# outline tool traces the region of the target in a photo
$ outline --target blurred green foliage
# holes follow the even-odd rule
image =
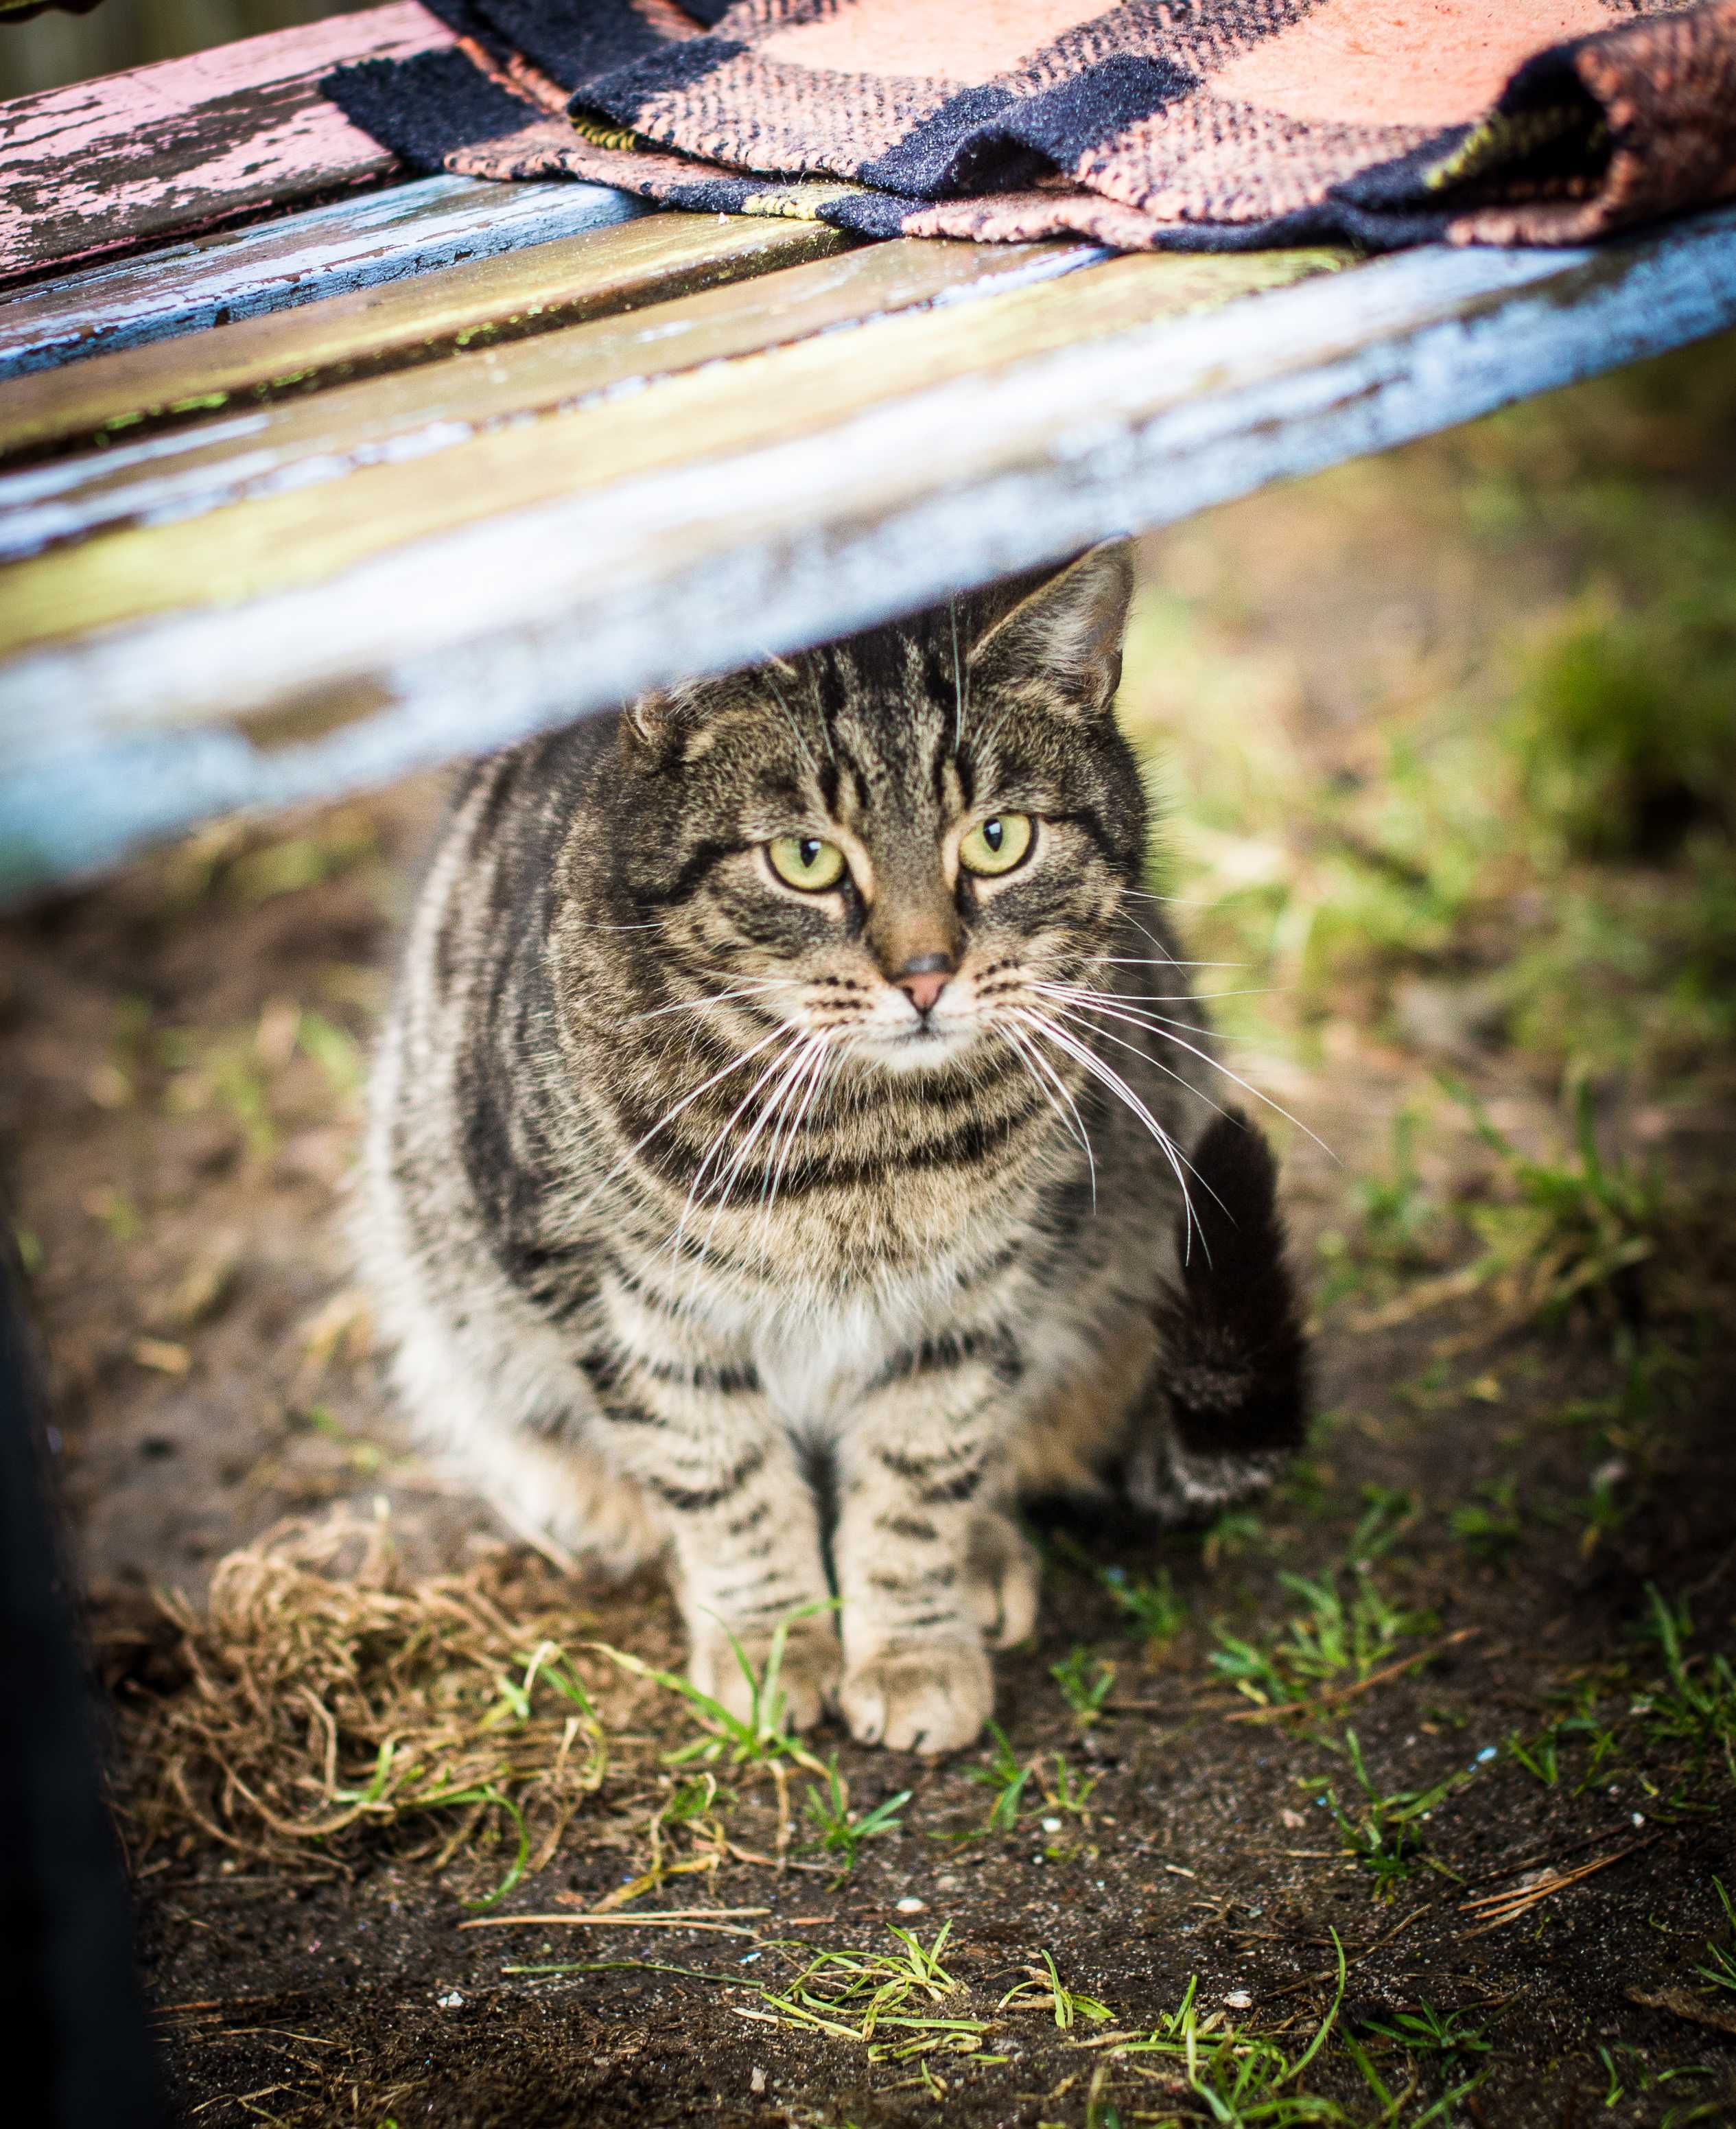
[[[1518,1059],[1546,1084],[1566,1069],[1626,1074],[1638,1091],[1728,1085],[1736,1034],[1736,339],[1727,337],[1215,513],[1149,541],[1122,703],[1130,731],[1150,747],[1163,818],[1155,884],[1178,898],[1177,919],[1200,958],[1234,963],[1216,1017],[1234,1034],[1317,1061],[1344,1029],[1369,1030],[1427,1066]]]
[[[0,96],[10,97],[41,90],[164,59],[176,57],[235,40],[351,12],[378,0],[106,0],[82,17],[50,12],[21,22],[0,23]]]

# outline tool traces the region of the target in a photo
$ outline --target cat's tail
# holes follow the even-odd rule
[[[1175,1274],[1158,1310],[1163,1345],[1152,1386],[1128,1448],[1125,1484],[1134,1504],[1170,1521],[1196,1520],[1264,1488],[1305,1439],[1310,1409],[1310,1373],[1300,1297],[1287,1254],[1285,1226],[1277,1207],[1277,1164],[1263,1136],[1241,1113],[1231,1111],[1213,1123],[1189,1154],[1191,1217],[1177,1220]]]

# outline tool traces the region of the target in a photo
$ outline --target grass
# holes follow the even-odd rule
[[[1495,1288],[1508,1321],[1558,1320],[1574,1305],[1597,1310],[1610,1325],[1634,1319],[1638,1307],[1638,1269],[1655,1254],[1667,1211],[1662,1184],[1624,1162],[1606,1160],[1598,1145],[1596,1100],[1591,1080],[1581,1075],[1569,1091],[1572,1145],[1554,1160],[1539,1160],[1523,1152],[1492,1122],[1481,1101],[1463,1084],[1446,1075],[1441,1084],[1470,1119],[1479,1139],[1496,1156],[1503,1198],[1472,1208],[1471,1219],[1486,1249],[1479,1269],[1482,1280]]]
[[[1360,1320],[1361,1329],[1389,1328],[1476,1295],[1493,1302],[1495,1312],[1482,1341],[1534,1322],[1555,1327],[1575,1316],[1586,1317],[1619,1345],[1643,1315],[1648,1270],[1681,1208],[1672,1204],[1659,1177],[1600,1147],[1597,1092],[1588,1071],[1571,1073],[1565,1090],[1566,1144],[1548,1158],[1529,1155],[1495,1123],[1482,1098],[1454,1074],[1437,1069],[1434,1079],[1493,1162],[1491,1172],[1472,1188],[1459,1184],[1450,1201],[1429,1188],[1414,1163],[1414,1122],[1408,1111],[1396,1123],[1398,1169],[1392,1181],[1363,1186],[1364,1212],[1353,1241],[1337,1229],[1321,1238],[1326,1274],[1324,1307],[1381,1284],[1390,1299]]]
[[[1691,1756],[1687,1767],[1692,1779],[1701,1780],[1710,1773],[1721,1773],[1736,1785],[1736,1669],[1723,1652],[1702,1655],[1690,1649],[1696,1628],[1686,1600],[1672,1605],[1654,1585],[1648,1585],[1648,1615],[1641,1629],[1661,1648],[1666,1667],[1665,1678],[1651,1688],[1638,1708],[1648,1743],[1672,1753],[1686,1746]]]
[[[1417,1109],[1408,1106],[1395,1117],[1391,1128],[1391,1162],[1389,1174],[1354,1178],[1353,1198],[1357,1221],[1354,1242],[1339,1228],[1327,1229],[1318,1240],[1325,1274],[1319,1306],[1327,1310],[1348,1296],[1365,1291],[1373,1274],[1392,1282],[1434,1264],[1445,1220],[1443,1208],[1420,1169],[1416,1153],[1424,1124]]]
[[[1463,1770],[1426,1788],[1385,1791],[1371,1778],[1357,1731],[1347,1727],[1343,1735],[1343,1746],[1359,1793],[1346,1808],[1334,1785],[1326,1784],[1320,1796],[1339,1832],[1347,1852],[1371,1878],[1375,1898],[1388,1901],[1417,1869],[1426,1867],[1451,1879],[1457,1875],[1427,1850],[1422,1825],[1448,1798],[1466,1784],[1472,1776]]]
[[[1292,1707],[1317,1720],[1325,1707],[1320,1688],[1364,1682],[1401,1653],[1406,1641],[1433,1625],[1431,1616],[1400,1606],[1386,1596],[1365,1565],[1313,1578],[1280,1569],[1278,1584],[1304,1606],[1264,1645],[1215,1626],[1218,1647],[1208,1659],[1212,1668],[1255,1705],[1263,1708]]]
[[[901,1790],[863,1814],[851,1811],[849,1786],[840,1772],[835,1751],[824,1769],[822,1783],[810,1786],[804,1794],[802,1808],[816,1829],[816,1847],[839,1860],[841,1866],[835,1887],[855,1868],[862,1846],[874,1838],[901,1831],[901,1810],[911,1800],[912,1790]]]
[[[997,2012],[1014,2008],[1050,2011],[1057,2031],[1071,2031],[1082,2020],[1088,2023],[1104,2024],[1111,2022],[1115,2014],[1100,2000],[1069,1988],[1061,1982],[1053,1955],[1045,1948],[1039,1952],[1042,1965],[1028,1969],[1025,1976],[1004,1994],[996,2006]]]
[[[1472,1559],[1501,1570],[1509,1570],[1524,1536],[1524,1518],[1519,1504],[1517,1480],[1510,1476],[1483,1483],[1479,1500],[1460,1504],[1449,1511],[1448,1525],[1453,1536]]]
[[[1526,799],[1534,815],[1553,826],[1573,854],[1606,861],[1653,857],[1674,845],[1696,822],[1727,817],[1730,791],[1736,787],[1736,737],[1728,712],[1736,693],[1736,602],[1726,581],[1691,584],[1638,612],[1622,611],[1605,593],[1594,591],[1567,610],[1536,645],[1523,678],[1517,708],[1517,738]]]
[[[725,1758],[734,1765],[758,1768],[788,1762],[825,1778],[828,1769],[787,1727],[788,1707],[781,1678],[789,1634],[796,1625],[834,1607],[828,1599],[792,1610],[774,1624],[763,1664],[757,1668],[736,1636],[728,1636],[733,1655],[749,1689],[749,1712],[739,1717],[683,1675],[651,1665],[635,1654],[601,1643],[590,1645],[622,1670],[654,1684],[683,1701],[703,1727],[706,1734],[668,1755],[670,1763]]]
[[[1045,1808],[1050,1813],[1071,1816],[1088,1823],[1090,1800],[1101,1777],[1085,1774],[1073,1769],[1063,1754],[1052,1754],[1053,1774],[1044,1777],[1039,1762],[1036,1771]]]
[[[866,2046],[869,2060],[906,2062],[924,2052],[971,2054],[980,2050],[988,2024],[981,2019],[943,2015],[939,2008],[958,1996],[962,1985],[942,1962],[951,1926],[944,1923],[926,1947],[917,1936],[893,1924],[886,1927],[899,1948],[892,1951],[824,1950],[814,1955],[788,1984],[758,1989],[762,2011],[742,2013]]]
[[[1716,2074],[1705,2065],[1684,2064],[1655,2073],[1646,2061],[1642,2050],[1630,2044],[1618,2042],[1613,2047],[1600,2044],[1595,2051],[1607,2079],[1600,2102],[1605,2111],[1612,2110],[1632,2093],[1635,2096],[1650,2094],[1683,2078],[1710,2076]],[[1705,2107],[1686,2106],[1672,2108],[1661,2118],[1660,2129],[1684,2129],[1687,2123],[1724,2119],[1723,2108],[1715,2102]]]
[[[952,1926],[945,1922],[926,1946],[917,1935],[896,1925],[885,1926],[896,1949],[821,1949],[781,1940],[765,1940],[760,1949],[790,1960],[795,1969],[789,1980],[768,1984],[733,1974],[645,1960],[521,1963],[505,1967],[507,1974],[540,1979],[613,1971],[632,1971],[680,1975],[749,1993],[754,2007],[737,2007],[737,2016],[864,2047],[869,2061],[906,2063],[926,2054],[976,2055],[990,2027],[988,2019],[949,2014],[963,1992],[963,1984],[944,1963]]]
[[[1567,1790],[1576,1799],[1618,1779],[1631,1782],[1641,1793],[1649,1817],[1662,1822],[1718,1808],[1710,1799],[1736,1786],[1736,1672],[1723,1652],[1696,1650],[1695,1624],[1689,1607],[1648,1585],[1646,1610],[1633,1632],[1636,1646],[1661,1654],[1663,1670],[1625,1660],[1607,1664],[1581,1677],[1558,1697],[1567,1703],[1563,1710],[1536,1731],[1511,1731],[1501,1740],[1501,1755],[1542,1788]]]
[[[1015,1831],[1025,1792],[1036,1771],[1034,1760],[1020,1760],[1001,1726],[992,1721],[987,1727],[992,1746],[989,1765],[967,1769],[967,1779],[992,1793],[988,1815],[982,1831],[999,1835]]]
[[[1362,2022],[1365,2031],[1377,2035],[1409,2051],[1448,2057],[1489,2053],[1492,2046],[1482,2028],[1466,2022],[1468,2014],[1462,2010],[1443,2013],[1424,2001],[1414,2012],[1396,2012],[1389,2020],[1367,2019]]]
[[[1112,1565],[1096,1569],[1099,1582],[1153,1651],[1168,1647],[1188,1627],[1191,1614],[1186,1600],[1177,1593],[1170,1570],[1163,1567],[1148,1575],[1131,1575],[1125,1567]]]
[[[1407,1267],[1429,1261],[1422,1242],[1436,1215],[1434,1203],[1417,1165],[1416,1144],[1420,1123],[1415,1111],[1406,1107],[1394,1118],[1392,1127],[1392,1158],[1391,1174],[1358,1179],[1365,1250],[1396,1265]]]
[[[1210,2122],[1222,2129],[1446,2129],[1488,2074],[1486,2065],[1466,2074],[1465,2057],[1490,2052],[1482,2030],[1461,2025],[1458,2012],[1442,2017],[1425,2004],[1388,2022],[1365,2021],[1363,2029],[1389,2041],[1388,2055],[1401,2056],[1403,2082],[1390,2079],[1367,2048],[1340,2023],[1348,1966],[1336,1931],[1332,1931],[1338,1965],[1334,1994],[1322,2018],[1298,2052],[1280,2038],[1225,2023],[1218,2012],[1203,2017],[1196,2006],[1197,1977],[1191,1979],[1177,2010],[1167,2015],[1147,2040],[1128,2044],[1116,2053],[1134,2062],[1153,2058],[1179,2074],[1192,2104],[1188,2112],[1139,2111],[1133,2118],[1160,2129],[1182,2129],[1193,2122]],[[1332,2063],[1339,2084],[1353,2071],[1363,2094],[1352,2106],[1336,2098],[1303,2089],[1306,2074],[1315,2063]],[[1443,2089],[1424,2092],[1424,2080],[1439,2086],[1440,2072],[1448,2080]]]
[[[297,1027],[297,1045],[322,1069],[337,1094],[346,1102],[359,1098],[365,1076],[365,1064],[361,1047],[354,1036],[316,1010],[304,1007],[300,1011]]]
[[[1338,1965],[1335,1991],[1328,2009],[1306,2046],[1294,2056],[1281,2041],[1225,2025],[1216,2016],[1203,2020],[1196,2005],[1197,1976],[1191,1978],[1178,2007],[1163,2018],[1145,2040],[1129,2042],[1120,2052],[1138,2068],[1142,2060],[1156,2061],[1179,2075],[1185,2089],[1198,2106],[1188,2117],[1172,2112],[1139,2117],[1161,2129],[1178,2129],[1186,2119],[1208,2120],[1225,2129],[1300,2129],[1306,2124],[1343,2125],[1351,2120],[1334,2102],[1285,2089],[1297,2084],[1327,2042],[1342,2008],[1346,1978],[1344,1951],[1334,1932]]]
[[[1727,1948],[1709,1939],[1705,1946],[1709,1965],[1696,1965],[1693,1971],[1715,1988],[1736,1995],[1736,1908],[1722,1881],[1715,1878],[1712,1881],[1724,1915],[1731,1942]]]
[[[1243,965],[1225,1013],[1235,1032],[1303,1049],[1331,1022],[1354,1018],[1429,1057],[1477,1049],[1554,1072],[1577,1055],[1596,1071],[1714,1073],[1735,1028],[1727,912],[1736,879],[1729,843],[1736,743],[1728,707],[1736,690],[1736,529],[1725,480],[1656,469],[1680,445],[1680,413],[1633,407],[1601,433],[1582,394],[1572,417],[1529,408],[1408,457],[1405,474],[1350,467],[1318,484],[1310,505],[1267,502],[1167,537],[1155,584],[1137,608],[1125,696],[1135,731],[1160,733],[1179,786],[1168,890],[1187,896],[1196,950]],[[1325,568],[1298,560],[1329,495],[1337,576],[1377,583],[1406,623],[1395,629],[1361,597],[1351,626]],[[1287,573],[1272,583],[1248,564],[1238,527],[1289,526]],[[1369,1239],[1405,1245],[1402,1224]]]
[[[1552,1727],[1527,1742],[1518,1732],[1508,1733],[1502,1746],[1507,1756],[1544,1787],[1555,1788],[1560,1779],[1559,1732]]]
[[[1078,1726],[1083,1730],[1100,1719],[1104,1705],[1115,1684],[1115,1665],[1096,1657],[1084,1647],[1076,1646],[1064,1660],[1051,1666],[1050,1671]]]

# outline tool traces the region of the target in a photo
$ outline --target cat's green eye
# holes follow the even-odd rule
[[[980,875],[993,876],[1008,872],[1020,864],[1030,850],[1033,837],[1033,825],[1029,816],[1015,812],[987,817],[967,833],[959,846],[959,860],[966,869]]]
[[[812,837],[785,836],[774,839],[766,846],[770,864],[778,877],[789,885],[807,892],[821,892],[836,886],[845,873],[845,860],[840,850],[835,844]]]

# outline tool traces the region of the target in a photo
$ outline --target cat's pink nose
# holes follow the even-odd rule
[[[935,952],[913,958],[895,978],[897,986],[906,995],[920,1014],[926,1015],[938,1001],[953,972],[953,964],[948,955]]]

